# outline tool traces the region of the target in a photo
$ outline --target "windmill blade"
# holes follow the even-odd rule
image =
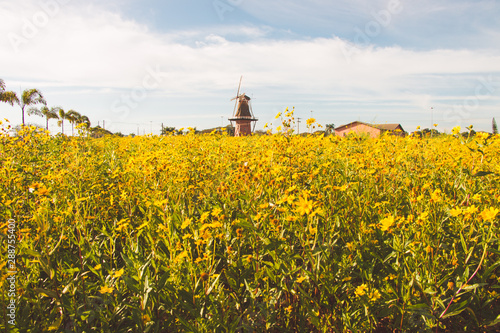
[[[235,114],[236,110],[239,97],[239,94],[242,80],[242,76],[241,75],[239,85],[238,87],[237,94],[235,98],[232,98],[236,100],[235,103],[235,104],[233,112],[233,117]]]
[[[242,76],[241,75],[238,88],[237,95],[235,96],[239,96],[240,89],[242,80]]]

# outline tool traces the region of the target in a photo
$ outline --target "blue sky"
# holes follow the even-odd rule
[[[297,116],[306,119],[312,116],[323,124],[333,123],[338,126],[356,120],[378,123],[401,123],[407,131],[437,123],[440,130],[447,131],[458,124],[464,127],[472,124],[478,130],[491,130],[491,118],[500,119],[500,1],[426,0],[339,0],[335,1],[313,0],[182,0],[111,0],[106,2],[65,0],[26,0],[22,3],[0,0],[0,77],[6,82],[8,90],[38,88],[43,92],[49,105],[72,109],[88,116],[94,125],[105,123],[108,129],[125,133],[157,133],[162,123],[166,126],[208,128],[225,125],[233,110],[230,100],[236,93],[239,77],[243,75],[242,90],[252,97],[254,113],[259,118],[258,129],[287,107],[295,107]],[[21,122],[21,109],[1,104],[0,116],[16,124]],[[43,119],[31,115],[29,122],[43,124]],[[50,129],[55,133],[60,130],[53,121]]]

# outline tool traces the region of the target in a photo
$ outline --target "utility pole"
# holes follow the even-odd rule
[[[297,120],[297,133],[299,136],[300,132],[300,123],[302,118],[298,117]]]
[[[431,131],[431,138],[433,135],[433,131],[434,127],[433,122],[433,107],[430,107],[431,113],[431,127],[430,125]]]

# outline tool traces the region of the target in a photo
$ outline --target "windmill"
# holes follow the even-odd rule
[[[235,100],[235,104],[232,117],[229,120],[233,126],[233,120],[235,123],[235,136],[241,136],[250,135],[255,127],[256,122],[258,119],[254,117],[250,102],[251,98],[244,93],[240,95],[240,91],[242,78],[241,76],[236,97],[234,97],[231,101]],[[250,125],[254,122],[253,127]]]

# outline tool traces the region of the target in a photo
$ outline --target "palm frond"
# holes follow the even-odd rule
[[[47,104],[43,96],[39,90],[37,89],[29,89],[23,91],[21,98],[23,105],[28,105],[41,104],[45,105]]]
[[[11,104],[12,107],[15,104],[13,103],[19,104],[19,100],[16,94],[17,93],[15,93],[11,91],[5,91],[1,92],[0,90],[0,102],[5,102]]]

